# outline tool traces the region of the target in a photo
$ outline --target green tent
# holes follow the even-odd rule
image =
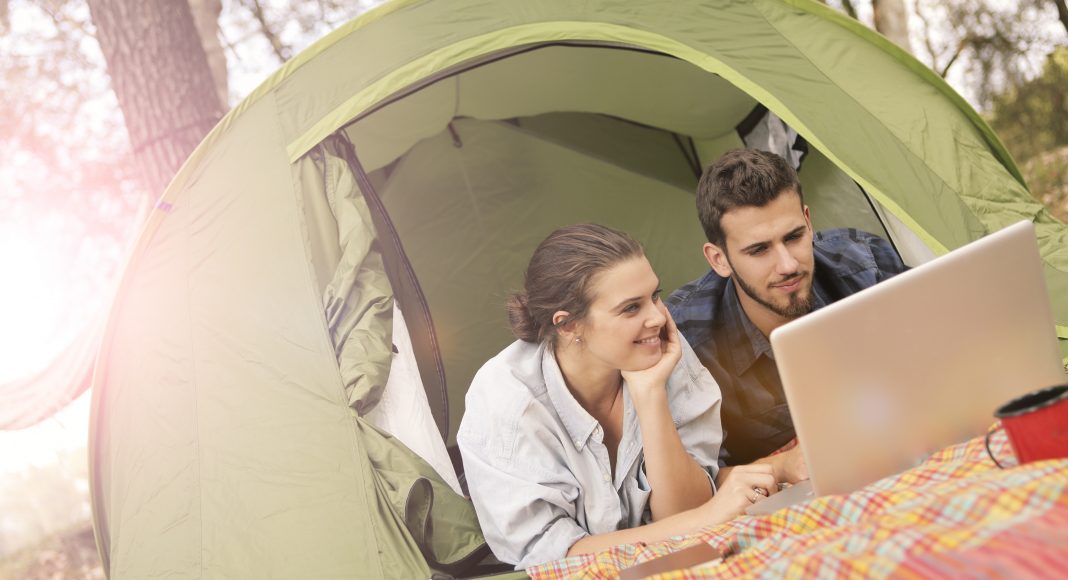
[[[877,34],[811,0],[675,0],[668,2],[536,0],[510,2],[400,0],[356,18],[286,64],[226,117],[201,144],[165,192],[137,245],[113,308],[95,375],[90,464],[94,519],[104,566],[112,577],[428,577],[434,571],[463,574],[485,554],[470,505],[459,493],[439,452],[452,439],[463,411],[463,395],[476,368],[510,341],[503,304],[508,291],[517,288],[533,246],[555,226],[594,220],[624,229],[642,240],[667,290],[705,272],[692,194],[701,168],[727,149],[745,145],[777,150],[797,164],[817,228],[853,225],[890,238],[908,263],[917,264],[1023,218],[1036,224],[1063,352],[1068,353],[1068,231],[1032,198],[1011,158],[984,120],[935,74]],[[375,421],[395,383],[415,384],[422,412]],[[437,440],[430,458],[394,430],[428,427]]]

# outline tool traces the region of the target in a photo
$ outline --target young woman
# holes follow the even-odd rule
[[[739,466],[716,482],[718,450],[722,437],[719,415],[720,393],[717,385],[678,332],[660,298],[659,282],[639,244],[623,233],[602,226],[585,224],[557,229],[537,247],[526,272],[525,290],[510,299],[509,314],[516,341],[479,369],[466,397],[466,409],[458,434],[468,485],[484,535],[498,558],[520,569],[570,555],[592,552],[623,543],[658,540],[731,519],[761,496],[778,490],[770,465]]]

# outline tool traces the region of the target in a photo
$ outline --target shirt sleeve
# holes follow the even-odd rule
[[[718,385],[707,369],[703,366],[691,347],[680,334],[682,357],[672,376],[669,386],[671,390],[670,408],[681,441],[685,449],[706,472],[715,492],[714,481],[720,466],[720,449],[723,438],[723,432],[720,419],[721,393]]]
[[[890,278],[909,269],[903,262],[901,258],[890,242],[872,234],[869,247],[876,264],[878,281],[882,281]]]
[[[509,465],[489,459],[480,451],[462,443],[460,447],[463,457],[468,485],[482,531],[490,547],[498,559],[522,569],[565,557],[573,544],[589,534],[576,522],[574,502],[578,499],[578,484],[542,477],[540,481],[530,479],[530,474],[524,474],[514,464]],[[538,462],[538,458],[525,458],[523,463]]]
[[[577,502],[581,501],[579,484],[566,464],[561,447],[562,443],[549,426],[551,422],[546,410],[532,398],[517,396],[511,388],[513,377],[501,372],[493,376],[476,376],[476,380],[492,378],[489,388],[476,389],[474,383],[468,394],[464,417],[457,438],[470,494],[485,538],[497,558],[520,569],[565,557],[571,546],[589,533],[577,522]]]

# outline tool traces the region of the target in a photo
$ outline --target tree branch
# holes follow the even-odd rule
[[[966,36],[959,43],[956,50],[939,73],[941,77],[945,78],[950,68],[961,55],[971,42],[971,37]]]
[[[292,57],[290,48],[283,43],[275,33],[267,21],[261,4],[259,0],[246,0],[244,2],[258,23],[262,33],[271,45],[273,51],[283,64]]]
[[[1058,13],[1060,21],[1068,32],[1068,4],[1066,4],[1066,0],[1053,0],[1057,8]]]
[[[937,72],[941,68],[938,63],[938,54],[935,50],[931,40],[930,23],[921,6],[923,0],[916,0],[914,3],[914,10],[922,25],[923,31],[923,43],[930,57],[932,70]],[[943,78],[946,75],[940,74]]]
[[[848,15],[855,20],[859,20],[856,10],[851,1],[852,0],[842,0],[843,8]]]

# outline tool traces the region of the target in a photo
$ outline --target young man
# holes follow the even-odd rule
[[[776,327],[886,279],[907,269],[890,243],[873,235],[852,229],[836,229],[813,233],[809,214],[795,170],[786,160],[775,154],[757,150],[743,149],[730,151],[706,169],[697,188],[697,209],[708,242],[702,246],[711,271],[673,293],[667,302],[674,320],[700,359],[720,385],[723,397],[721,415],[725,435],[719,459],[728,466],[759,462],[772,464],[778,480],[792,483],[808,477],[799,448],[768,456],[794,439],[795,434],[768,337]]]

